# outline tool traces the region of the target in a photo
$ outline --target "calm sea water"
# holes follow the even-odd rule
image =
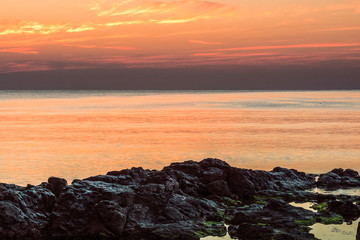
[[[158,170],[174,161],[199,160],[209,157],[221,158],[236,167],[270,170],[276,165],[316,173],[328,171],[336,167],[360,169],[360,91],[274,92],[209,91],[197,92],[85,91],[0,91],[0,182],[14,183],[24,185],[28,183],[39,184],[50,176],[59,176],[71,180],[136,166]]]

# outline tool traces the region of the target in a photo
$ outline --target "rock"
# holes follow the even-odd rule
[[[358,224],[357,231],[356,240],[360,240],[360,221]]]
[[[313,235],[308,233],[309,229],[298,222],[308,223],[319,217],[331,217],[338,216],[335,212],[353,218],[359,209],[350,202],[360,200],[354,196],[327,196],[304,191],[315,186],[315,176],[292,169],[277,167],[269,172],[235,168],[221,160],[209,158],[199,162],[191,161],[180,163],[174,163],[160,171],[135,168],[109,172],[105,175],[94,176],[82,180],[76,179],[69,186],[64,178],[49,177],[48,182],[35,186],[20,187],[12,184],[0,184],[0,239],[72,239],[76,240],[89,239],[122,239],[126,240],[141,239],[148,240],[175,239],[194,240],[209,235],[225,235],[224,221],[230,225],[230,234],[241,239],[313,239]],[[355,183],[359,177],[356,171],[336,169],[321,176],[323,182],[338,183],[338,186]],[[329,212],[316,213],[289,205],[289,199],[298,200],[310,199],[329,202]]]
[[[71,236],[76,239],[86,238],[91,239],[102,238],[111,238],[115,236],[120,236],[124,230],[127,215],[135,200],[135,192],[131,187],[104,182],[83,180],[75,183],[65,189],[58,199],[52,210],[51,219],[49,227],[49,235],[53,238],[65,238]]]
[[[360,177],[359,176],[358,172],[351,169],[347,169],[344,171],[344,175],[347,176],[354,178]]]
[[[59,196],[65,186],[67,186],[67,181],[65,179],[54,177],[50,177],[48,180],[48,185],[46,186],[50,191],[54,193],[56,197],[60,197]]]
[[[44,235],[50,213],[49,211],[55,203],[55,195],[47,189],[40,186],[33,187],[29,189],[9,184],[1,184],[0,199],[0,226],[2,230],[0,232],[0,239],[42,239]]]
[[[341,168],[337,168],[339,169],[334,169],[331,171],[327,173],[323,174],[320,175],[318,180],[317,182],[317,186],[325,188],[339,188],[356,187],[360,187],[360,178],[358,172],[355,171],[350,169],[346,169],[345,171]]]
[[[225,196],[230,197],[231,195],[230,189],[229,188],[226,182],[222,180],[218,180],[214,181],[209,184],[208,185],[208,190],[211,194],[221,196]]]
[[[339,214],[343,216],[346,219],[350,219],[354,220],[360,217],[360,211],[359,207],[354,204],[350,201],[330,201],[328,204],[328,206],[329,210]]]
[[[173,207],[166,207],[163,213],[165,218],[171,222],[171,221],[175,222],[180,221],[185,219],[184,215],[180,213],[181,212],[177,209]]]
[[[97,214],[101,217],[102,221],[106,227],[110,230],[112,236],[113,235],[118,237],[123,233],[126,222],[127,216],[126,217],[127,212],[128,212],[126,208],[122,207],[117,203],[113,201],[105,200],[104,200],[95,205],[95,209],[97,210]]]

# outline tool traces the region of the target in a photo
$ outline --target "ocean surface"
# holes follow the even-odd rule
[[[0,182],[13,183],[21,185],[42,183],[50,176],[62,177],[70,181],[135,166],[152,169],[161,169],[172,162],[191,160],[198,161],[207,157],[220,158],[237,167],[268,170],[280,166],[313,173],[325,172],[337,167],[348,168],[360,171],[360,91],[283,91],[277,92],[247,91],[0,91]]]

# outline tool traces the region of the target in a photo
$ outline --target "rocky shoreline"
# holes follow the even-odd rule
[[[329,188],[360,187],[360,177],[356,171],[348,169],[335,169],[330,172],[320,175],[316,182],[316,175],[278,167],[270,171],[251,170],[232,167],[225,162],[218,159],[205,159],[199,162],[189,161],[181,163],[174,163],[160,171],[137,168],[115,171],[81,180],[74,180],[70,186],[62,178],[50,177],[47,182],[36,186],[30,185],[22,187],[11,184],[0,184],[0,239],[122,239],[127,240],[154,239],[172,239],[195,240],[207,236],[222,236],[226,234],[225,222],[229,227],[229,236],[242,239],[317,239],[310,232],[309,226],[317,222],[326,224],[348,222],[360,218],[360,196],[335,195],[326,195],[307,191],[313,187]],[[300,202],[313,202],[315,211],[311,211],[290,205],[293,201]],[[360,239],[359,225],[357,239]]]

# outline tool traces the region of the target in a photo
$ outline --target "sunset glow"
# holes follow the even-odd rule
[[[112,66],[135,67],[152,67],[161,68],[165,67],[214,65],[218,66],[237,65],[290,64],[308,64],[327,61],[346,61],[355,64],[360,58],[360,2],[356,0],[325,0],[315,1],[306,0],[299,2],[281,0],[269,1],[201,0],[164,0],[160,1],[140,0],[126,0],[122,1],[106,0],[53,1],[37,0],[32,1],[20,0],[15,1],[0,0],[0,72],[11,72],[35,70],[81,68],[94,68]]]

